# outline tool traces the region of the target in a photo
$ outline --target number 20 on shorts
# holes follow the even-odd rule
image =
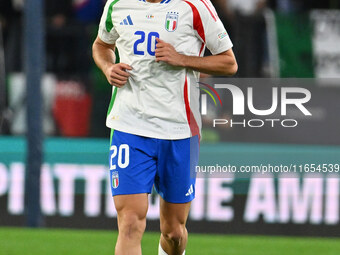
[[[110,170],[116,170],[117,166],[116,164],[113,164],[113,160],[118,156],[118,158],[117,163],[119,168],[123,169],[127,167],[128,167],[129,163],[130,156],[129,149],[129,145],[125,144],[121,144],[118,149],[117,146],[113,145],[110,149],[111,154],[110,161]]]

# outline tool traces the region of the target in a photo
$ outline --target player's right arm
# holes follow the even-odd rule
[[[115,44],[108,44],[103,41],[98,37],[97,37],[93,44],[92,48],[92,52],[93,58],[96,64],[102,71],[110,84],[117,87],[121,87],[125,85],[130,75],[126,70],[132,70],[131,66],[126,64],[122,63],[115,64]]]
[[[92,49],[92,53],[94,60],[97,65],[102,71],[110,84],[117,87],[121,87],[125,85],[128,79],[129,75],[127,71],[132,69],[130,66],[122,63],[115,64],[115,44],[119,36],[115,28],[112,17],[112,6],[118,1],[108,0],[105,5],[104,9],[99,26],[98,36],[94,42]]]

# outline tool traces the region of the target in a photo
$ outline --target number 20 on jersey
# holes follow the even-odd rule
[[[146,34],[144,31],[136,31],[134,35],[138,36],[138,39],[135,41],[134,46],[134,54],[137,55],[145,55],[145,53],[142,49],[141,51],[142,45],[144,45],[146,42],[147,46],[147,53],[152,56],[155,56],[156,42],[156,38],[158,38],[160,37],[158,33],[156,32],[151,32]]]

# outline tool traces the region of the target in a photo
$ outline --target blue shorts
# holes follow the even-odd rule
[[[196,179],[195,172],[195,167],[198,163],[199,147],[199,140],[198,136],[179,140],[167,140],[144,137],[115,130],[112,135],[109,160],[110,166],[110,180],[112,195],[121,195],[147,193],[151,193],[153,185],[161,197],[166,201],[172,203],[186,203],[193,200],[195,196],[195,183]]]

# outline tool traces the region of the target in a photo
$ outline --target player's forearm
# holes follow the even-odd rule
[[[221,75],[232,76],[237,72],[238,66],[234,56],[234,54],[223,54],[211,56],[202,57],[188,56],[183,56],[183,63],[184,67],[193,69],[200,72],[209,74],[214,75]]]
[[[96,40],[93,45],[92,50],[92,52],[93,58],[97,66],[105,73],[105,70],[115,63],[115,55],[114,48],[108,46],[99,42]]]
[[[225,75],[230,76],[236,73],[238,68],[236,60],[232,49],[230,49],[217,55],[204,57],[189,56],[178,53],[175,48],[171,44],[167,43],[159,38],[156,38],[156,51],[155,49],[156,62],[164,62],[170,65],[174,66],[178,66],[192,69],[201,72],[214,75]]]

